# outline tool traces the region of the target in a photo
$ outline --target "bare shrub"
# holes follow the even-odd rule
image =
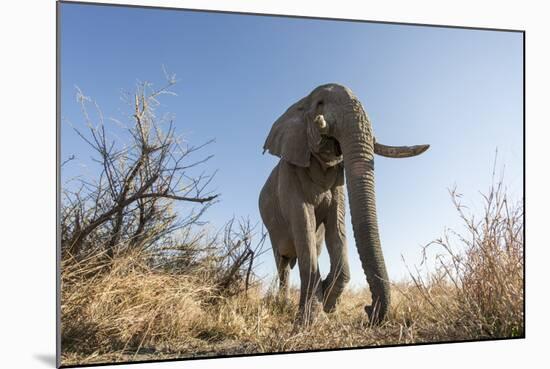
[[[261,255],[267,251],[264,247],[267,234],[263,228],[259,229],[258,224],[252,224],[249,218],[243,218],[239,220],[232,218],[224,226],[221,230],[210,236],[204,231],[197,232],[190,227],[184,228],[183,233],[179,233],[180,237],[175,238],[174,243],[159,247],[156,254],[155,262],[163,267],[167,272],[176,273],[188,273],[199,274],[206,280],[210,280],[220,293],[226,296],[235,295],[247,291],[262,281],[256,273],[259,264],[257,260]]]
[[[244,291],[248,291],[253,285],[259,282],[253,268],[259,265],[254,263],[266,250],[264,246],[267,234],[265,230],[257,231],[258,224],[252,225],[250,219],[246,218],[239,221],[236,226],[235,219],[231,219],[224,228],[221,252],[216,255],[216,278],[220,291],[227,295],[234,295]],[[259,239],[254,245],[253,241],[259,231]]]
[[[175,79],[171,76],[165,86],[155,90],[150,83],[144,82],[139,84],[136,92],[129,96],[132,111],[128,125],[118,122],[125,130],[125,139],[110,135],[100,110],[96,104],[79,90],[77,96],[88,129],[74,128],[84,143],[93,149],[95,155],[93,159],[99,172],[91,178],[78,177],[67,181],[63,186],[61,219],[62,235],[62,253],[64,258],[69,257],[81,258],[88,254],[106,250],[106,255],[110,257],[123,246],[127,248],[147,248],[157,244],[176,229],[195,223],[218,195],[204,193],[213,176],[202,175],[193,177],[188,174],[189,169],[207,161],[210,157],[190,162],[190,155],[204,146],[188,146],[177,136],[171,119],[154,115],[162,95],[171,94]],[[182,216],[174,211],[175,203],[181,201],[202,204],[199,209]],[[92,121],[89,104],[95,108],[98,122]],[[64,164],[71,160],[72,155]]]
[[[447,231],[443,237],[428,244],[424,249],[424,262],[427,258],[428,250],[439,248],[439,253],[435,256],[436,270],[427,276],[417,273],[410,273],[415,288],[406,290],[403,294],[411,301],[415,301],[420,311],[415,311],[417,318],[407,314],[411,320],[422,319],[432,330],[449,335],[449,339],[464,338],[478,338],[515,337],[524,335],[523,264],[524,248],[523,229],[523,206],[521,202],[516,203],[510,202],[505,192],[502,180],[492,185],[487,194],[482,194],[484,212],[480,220],[468,213],[467,209],[461,202],[461,195],[454,189],[449,191],[455,208],[465,227],[463,233],[452,230]]]

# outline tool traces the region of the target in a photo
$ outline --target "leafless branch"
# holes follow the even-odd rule
[[[171,89],[176,81],[173,75],[169,76],[166,72],[167,84],[155,90],[149,82],[139,83],[131,98],[131,112],[128,118],[129,124],[116,123],[116,127],[126,127],[126,134],[120,138],[109,130],[98,105],[77,87],[77,99],[84,117],[85,129],[73,127],[76,133],[96,154],[92,161],[97,164],[99,172],[97,179],[80,177],[74,180],[80,184],[64,190],[63,203],[63,253],[74,257],[98,248],[106,249],[110,257],[119,245],[149,247],[171,231],[197,221],[209,204],[218,198],[218,194],[204,194],[214,175],[192,175],[190,170],[208,161],[212,156],[192,161],[190,155],[211,142],[196,146],[183,146],[171,119],[167,121],[157,118],[155,110],[160,104],[159,100],[162,95],[174,94]],[[172,210],[174,202],[187,202],[201,205],[200,211],[193,211],[186,217],[176,216]],[[96,112],[91,115],[89,106]],[[75,157],[70,157],[63,165]]]

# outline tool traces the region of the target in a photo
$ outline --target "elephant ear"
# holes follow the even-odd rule
[[[304,167],[308,167],[310,163],[311,152],[308,143],[308,135],[305,117],[304,105],[306,98],[302,98],[301,100],[291,106],[273,125],[264,145],[264,154],[266,150],[270,153],[283,159],[297,166]]]

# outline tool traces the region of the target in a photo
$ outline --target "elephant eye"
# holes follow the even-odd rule
[[[323,109],[324,104],[323,100],[319,100],[317,103],[315,108],[318,112],[322,109]]]

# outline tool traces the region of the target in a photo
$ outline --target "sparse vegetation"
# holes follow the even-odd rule
[[[371,327],[362,307],[369,301],[367,290],[346,291],[336,312],[329,315],[322,314],[312,327],[301,331],[293,331],[293,322],[297,307],[297,290],[293,291],[291,304],[278,300],[271,289],[266,294],[258,283],[250,290],[228,295],[218,288],[219,282],[209,273],[206,265],[184,272],[152,267],[149,253],[120,255],[109,268],[104,268],[99,255],[77,263],[69,259],[63,266],[63,362],[67,364],[164,358],[290,351],[430,342],[515,337],[523,337],[523,239],[522,206],[509,204],[499,184],[485,197],[485,215],[479,222],[467,216],[456,192],[451,193],[457,209],[466,226],[466,233],[453,232],[426,247],[440,247],[443,252],[437,254],[438,268],[428,275],[415,272],[410,281],[394,284],[393,301],[387,321],[380,326]]]
[[[99,155],[100,175],[96,180],[78,178],[80,186],[67,186],[62,204],[61,323],[63,365],[155,359],[276,352],[513,337],[523,337],[523,204],[510,202],[501,181],[493,185],[483,198],[484,214],[478,219],[468,214],[457,191],[451,191],[452,201],[465,226],[464,230],[450,230],[441,238],[426,246],[424,255],[436,269],[428,273],[412,271],[408,282],[393,283],[392,303],[387,320],[378,326],[371,326],[363,308],[369,301],[367,290],[346,290],[336,312],[328,315],[322,313],[310,328],[297,330],[292,327],[297,308],[298,291],[293,289],[291,302],[284,302],[255,273],[255,261],[264,250],[265,234],[248,220],[231,220],[220,233],[208,234],[201,226],[200,217],[215,195],[203,194],[211,177],[189,178],[185,161],[194,148],[182,148],[169,125],[165,135],[150,110],[159,93],[148,94],[144,84],[135,96],[133,122],[129,129],[132,145],[118,147],[110,144],[103,124],[87,126],[92,138],[89,142]],[[175,201],[190,201],[201,204],[199,210],[179,215],[173,209]]]

